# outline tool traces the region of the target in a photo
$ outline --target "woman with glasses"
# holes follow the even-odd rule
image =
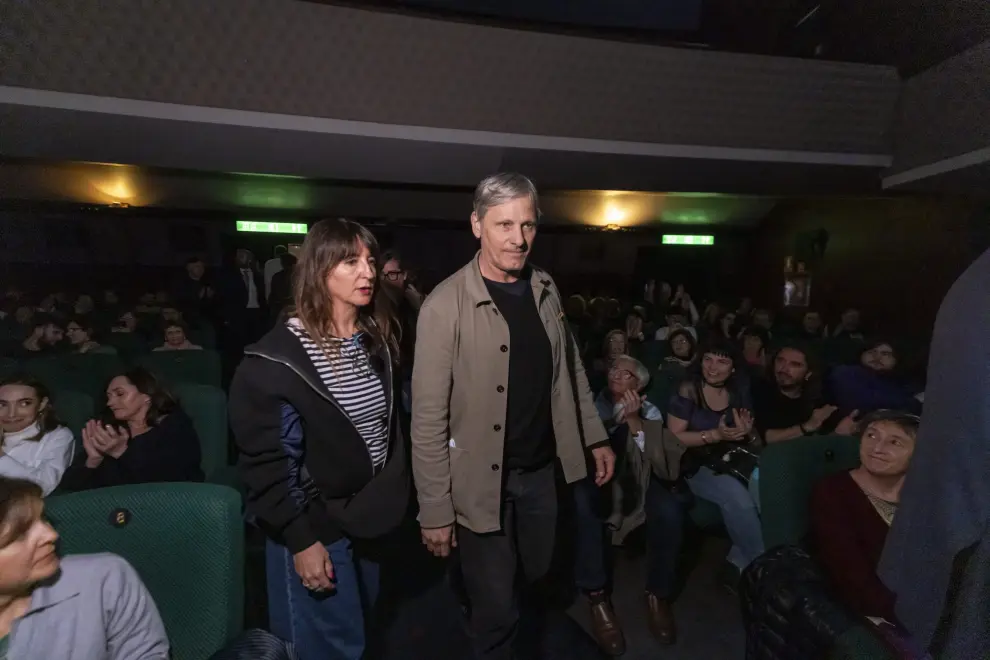
[[[84,316],[78,316],[70,320],[66,327],[66,336],[70,344],[72,353],[81,354],[116,354],[116,350],[109,346],[103,346],[93,339],[94,329],[90,320]]]

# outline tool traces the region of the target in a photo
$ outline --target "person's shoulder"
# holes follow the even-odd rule
[[[135,581],[141,582],[137,572],[125,558],[112,553],[66,555],[60,562],[60,576],[56,586],[75,588],[96,584],[103,585],[118,589],[124,585]]]
[[[817,480],[812,489],[812,501],[820,503],[826,502],[830,504],[835,503],[844,499],[842,496],[847,494],[851,491],[853,487],[857,488],[848,470],[840,470],[840,471],[827,475]]]
[[[47,442],[71,442],[74,438],[72,431],[66,426],[61,425],[43,435],[42,441]]]

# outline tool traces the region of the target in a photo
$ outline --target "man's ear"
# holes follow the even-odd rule
[[[473,233],[476,238],[480,239],[481,235],[481,225],[482,219],[478,216],[477,212],[472,212],[471,217],[471,224]]]

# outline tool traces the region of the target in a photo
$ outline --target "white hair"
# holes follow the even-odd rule
[[[521,197],[530,197],[537,219],[541,215],[537,190],[531,180],[522,174],[508,172],[491,175],[482,180],[475,189],[473,204],[473,210],[479,219],[483,219],[485,215],[491,208]]]
[[[612,365],[617,364],[621,359],[631,363],[633,367],[632,372],[639,382],[639,390],[642,390],[649,384],[651,377],[649,370],[644,364],[635,358],[629,355],[622,354],[613,359]]]

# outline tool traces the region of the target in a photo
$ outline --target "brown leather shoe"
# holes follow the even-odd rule
[[[603,598],[590,600],[591,625],[593,634],[600,649],[608,656],[619,656],[625,653],[626,645],[622,631],[609,601]]]
[[[677,630],[675,617],[669,601],[657,598],[653,593],[646,593],[647,616],[648,626],[651,633],[660,644],[671,645],[676,642]]]

